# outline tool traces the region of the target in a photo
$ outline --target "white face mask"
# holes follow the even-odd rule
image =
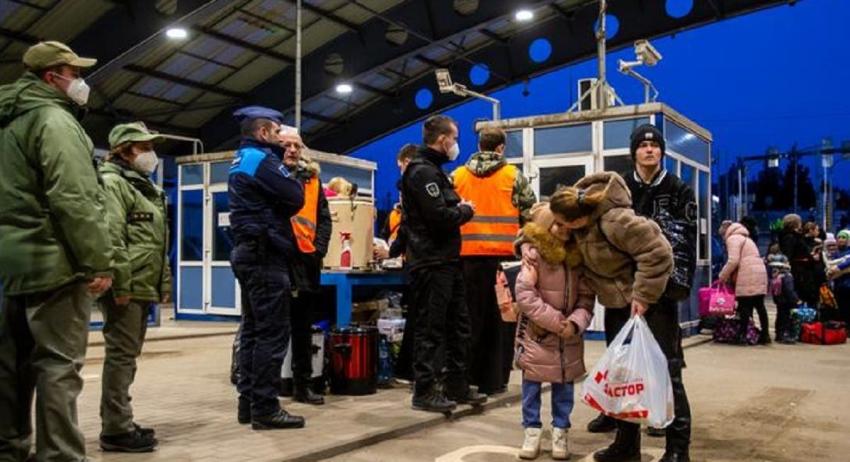
[[[79,106],[84,106],[87,104],[90,92],[90,88],[83,78],[71,79],[60,74],[54,73],[54,75],[62,79],[70,82],[65,92],[67,96]]]
[[[459,155],[460,151],[459,146],[457,142],[455,142],[452,147],[451,147],[447,153],[447,156],[450,162],[456,160]]]
[[[154,151],[146,151],[138,154],[131,165],[139,172],[149,176],[156,170],[158,163],[158,157]]]

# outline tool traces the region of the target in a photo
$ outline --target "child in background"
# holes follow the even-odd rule
[[[775,322],[775,341],[785,344],[794,344],[796,340],[791,332],[791,310],[801,303],[795,291],[793,278],[787,257],[779,252],[768,254],[768,266],[771,271],[770,291],[777,308],[777,314]],[[771,249],[775,246],[778,244],[772,244]]]
[[[552,415],[552,458],[558,460],[568,459],[567,437],[574,400],[573,381],[585,373],[582,334],[590,323],[595,296],[584,283],[579,266],[581,259],[577,249],[569,251],[565,248],[569,230],[556,220],[547,203],[538,203],[531,209],[532,221],[525,225],[517,242],[523,262],[516,284],[517,307],[520,314],[517,327],[515,356],[518,367],[523,371],[522,394],[522,423],[525,430],[525,439],[518,456],[523,459],[534,459],[539,455],[542,424],[540,415],[542,382],[551,382]]]

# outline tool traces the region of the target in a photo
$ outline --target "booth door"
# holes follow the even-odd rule
[[[205,311],[211,314],[224,315],[240,315],[241,304],[237,295],[238,291],[238,284],[231,269],[229,261],[230,253],[233,246],[232,236],[230,232],[229,207],[226,185],[210,186],[206,210],[206,215],[209,246],[206,250],[204,266],[205,280]]]
[[[538,159],[532,160],[532,170],[533,174],[532,185],[539,200],[548,200],[555,191],[561,186],[570,186],[592,171],[592,162],[593,160],[591,156],[577,156],[575,157],[566,157],[554,159]]]

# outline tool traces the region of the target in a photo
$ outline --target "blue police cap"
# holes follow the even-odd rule
[[[246,120],[259,119],[259,118],[271,120],[279,124],[283,124],[283,114],[276,110],[261,106],[248,106],[236,110],[233,114],[237,121],[240,123]]]

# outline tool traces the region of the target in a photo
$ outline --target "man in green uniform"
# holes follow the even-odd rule
[[[134,422],[129,390],[134,380],[137,368],[136,361],[141,353],[147,326],[147,319],[153,304],[168,301],[171,289],[171,277],[167,253],[168,236],[165,193],[149,179],[159,163],[153,144],[163,138],[152,132],[141,122],[116,125],[109,134],[110,153],[100,169],[105,186],[106,208],[113,248],[115,273],[111,293],[101,298],[100,305],[104,318],[105,359],[103,368],[101,405],[102,431],[99,444],[104,451],[137,452],[151,452],[157,444],[153,429],[144,428]]]
[[[75,117],[88,100],[88,87],[80,75],[81,70],[95,65],[95,59],[81,58],[65,45],[58,42],[41,42],[29,48],[22,58],[27,70],[17,81],[0,87],[0,230],[0,275],[5,293],[0,314],[0,461],[24,461],[29,455],[32,432],[30,414],[34,391],[37,429],[36,456],[39,461],[85,461],[85,441],[77,423],[76,400],[84,384],[80,372],[85,359],[91,306],[95,299],[111,286],[111,249],[104,210],[102,192],[93,160],[93,144]]]

